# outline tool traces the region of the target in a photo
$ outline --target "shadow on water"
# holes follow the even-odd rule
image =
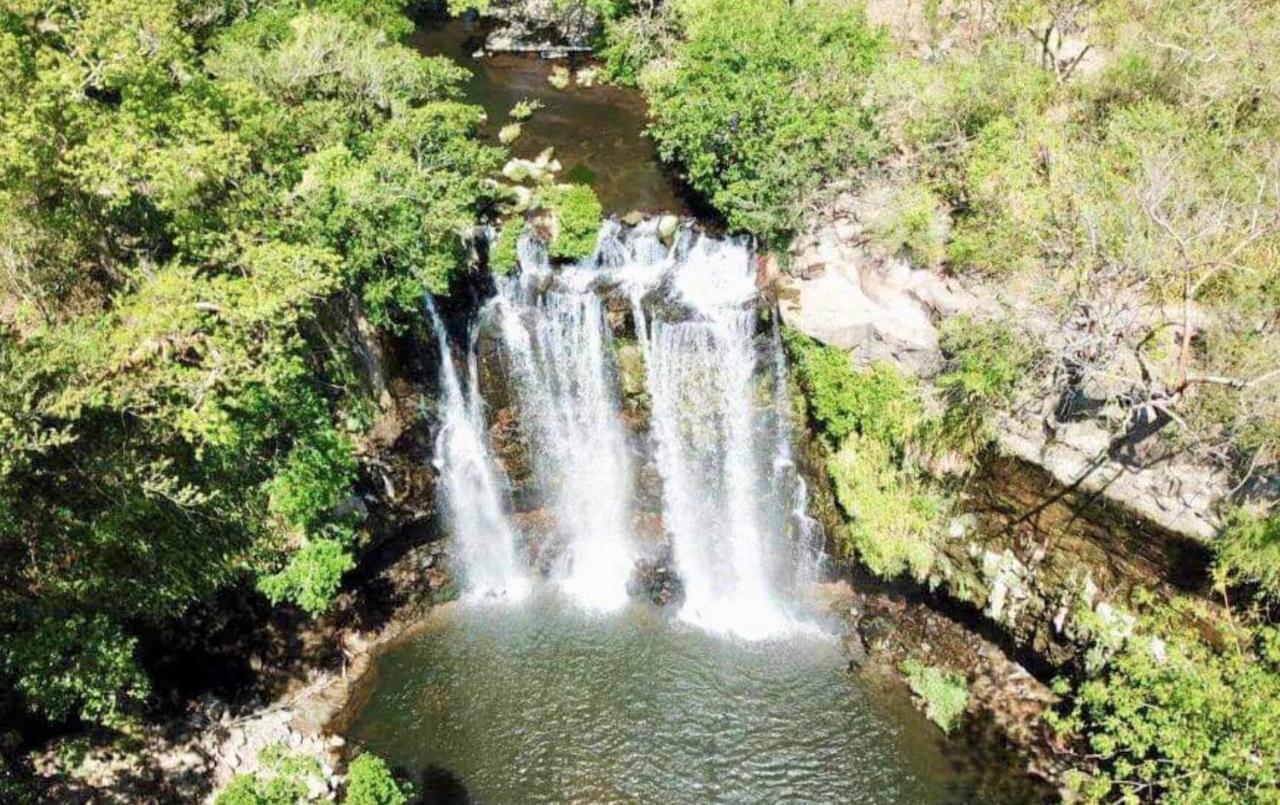
[[[424,769],[418,777],[416,804],[422,805],[469,805],[472,801],[465,785],[457,775],[442,766],[433,765]]]

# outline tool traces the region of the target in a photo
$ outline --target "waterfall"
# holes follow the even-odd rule
[[[526,237],[520,245],[522,272],[500,284],[498,306],[503,344],[509,358],[511,376],[520,408],[521,420],[534,446],[534,473],[550,497],[553,516],[568,548],[558,579],[567,592],[589,607],[605,610],[624,605],[635,558],[630,539],[630,502],[634,492],[629,448],[621,420],[615,375],[611,367],[611,336],[601,299],[592,286],[593,273],[586,265],[556,271],[556,282],[548,287],[552,271],[537,243]]]
[[[714,238],[685,227],[664,243],[652,221],[630,229],[610,221],[602,227],[596,254],[571,266],[551,266],[543,245],[527,235],[518,243],[519,273],[497,280],[498,293],[482,314],[482,327],[495,336],[535,480],[561,549],[552,579],[573,598],[591,609],[608,610],[623,605],[640,551],[632,534],[637,513],[638,469],[651,466],[661,480],[661,522],[684,593],[679,618],[711,630],[755,640],[810,627],[793,613],[820,560],[821,530],[807,513],[807,492],[796,468],[785,364],[777,323],[761,331],[753,254],[747,241]],[[473,585],[506,590],[514,577],[515,540],[484,439],[473,349],[469,356],[469,394],[463,394],[449,361],[444,368],[447,414],[438,449],[450,513]],[[624,425],[610,316],[630,314],[645,370],[650,426],[633,437]],[[443,329],[431,313],[443,345]]]
[[[529,588],[528,577],[518,556],[516,533],[507,516],[504,505],[505,489],[487,445],[473,348],[467,352],[468,387],[464,390],[454,366],[445,329],[431,299],[427,297],[425,306],[438,346],[443,397],[440,425],[435,443],[434,464],[440,475],[440,487],[449,526],[453,536],[456,558],[463,572],[465,590],[470,596],[522,598]]]
[[[780,474],[794,471],[787,431],[776,413],[776,378],[758,359],[755,334],[757,320],[754,260],[746,243],[699,237],[676,254],[671,271],[668,294],[685,309],[677,321],[659,315],[648,324],[649,391],[652,398],[658,468],[664,480],[664,514],[687,597],[680,617],[706,628],[752,638],[772,636],[799,626],[785,604],[793,595],[797,575],[787,528],[791,507],[778,505]],[[767,356],[776,366],[782,354],[774,350]]]

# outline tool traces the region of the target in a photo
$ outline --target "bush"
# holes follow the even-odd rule
[[[375,755],[365,753],[354,759],[350,764],[348,770],[348,785],[344,805],[405,805],[409,800],[409,794],[396,780],[386,762]]]
[[[947,406],[942,423],[942,438],[952,446],[974,453],[990,440],[990,418],[1001,409],[1011,404],[1020,381],[1024,379],[1037,357],[1036,350],[1007,324],[998,321],[980,322],[964,316],[949,319],[943,326],[940,345],[947,363],[935,385],[945,394]]]
[[[912,473],[897,466],[887,445],[873,439],[851,435],[828,461],[827,467],[838,504],[849,519],[837,536],[846,549],[852,551],[876,575],[888,579],[908,573],[917,580],[924,580],[932,569],[936,554],[936,541],[941,532],[945,501],[914,478]]]
[[[650,130],[663,159],[677,163],[692,186],[725,215],[731,227],[757,234],[776,244],[783,242],[802,225],[807,200],[824,182],[870,159],[878,147],[869,113],[861,101],[864,84],[881,56],[883,38],[867,24],[860,8],[828,0],[677,0],[675,10],[686,38],[641,75],[641,85],[649,99],[653,121]]]
[[[944,732],[949,733],[956,727],[968,704],[969,695],[966,680],[961,674],[926,665],[914,660],[907,660],[899,668],[906,676],[909,687],[925,704],[927,717],[940,727]]]
[[[334,536],[313,537],[289,557],[284,568],[276,573],[261,577],[258,582],[259,589],[274,603],[291,600],[312,615],[318,615],[328,609],[341,585],[342,576],[356,565],[350,547],[353,539],[349,531],[336,528],[330,531]]]
[[[603,208],[592,189],[584,185],[558,185],[543,192],[542,203],[554,213],[557,223],[556,235],[549,245],[549,252],[553,258],[575,260],[586,258],[594,252],[598,234],[602,219]]]
[[[895,189],[888,203],[869,222],[869,229],[875,241],[890,253],[906,252],[915,262],[926,267],[936,267],[945,255],[948,220],[937,199],[928,188],[920,184],[908,184]]]
[[[793,330],[787,330],[786,343],[813,415],[834,447],[854,432],[886,444],[900,453],[915,431],[921,419],[922,408],[917,387],[888,363],[878,363],[862,371],[854,369],[849,354],[838,348],[820,344]]]
[[[489,266],[491,271],[498,276],[506,276],[519,266],[518,249],[519,239],[524,230],[525,222],[522,217],[510,219],[503,223],[489,253]]]
[[[1228,632],[1225,651],[1214,651],[1192,633],[1170,633],[1146,620],[1141,631],[1112,657],[1102,673],[1081,682],[1072,693],[1065,714],[1051,719],[1059,730],[1082,735],[1101,765],[1091,773],[1077,776],[1075,784],[1091,802],[1271,803],[1280,798],[1280,663],[1280,644],[1274,626],[1251,632],[1219,623]],[[1059,692],[1068,693],[1070,686],[1059,682]]]
[[[1217,570],[1223,582],[1255,584],[1265,596],[1280,600],[1280,514],[1263,519],[1256,519],[1237,514],[1233,516],[1216,543],[1217,559]]]
[[[260,755],[261,768],[257,773],[237,775],[215,798],[214,805],[297,805],[308,800],[309,780],[321,777],[320,764],[312,758],[288,753],[282,745],[272,745],[263,749]]]

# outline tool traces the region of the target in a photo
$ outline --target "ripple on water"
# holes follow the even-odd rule
[[[477,802],[807,802],[912,803],[946,801],[951,774],[936,741],[895,723],[846,672],[837,643],[811,634],[755,643],[718,637],[638,605],[608,615],[585,613],[552,594],[540,593],[520,608],[456,607],[415,638],[381,656],[368,701],[349,729],[349,736],[412,772],[446,769]]]

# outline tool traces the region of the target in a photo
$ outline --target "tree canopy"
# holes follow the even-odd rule
[[[458,101],[462,70],[441,58],[424,58],[395,41],[409,26],[396,3],[338,1],[229,3],[186,0],[14,0],[0,11],[0,336],[0,672],[33,708],[55,718],[77,715],[104,723],[118,722],[148,689],[133,656],[135,626],[179,614],[186,605],[239,578],[255,574],[268,597],[323,611],[352,559],[358,537],[348,501],[358,472],[352,439],[370,420],[371,402],[352,340],[333,321],[353,311],[389,328],[399,325],[427,291],[444,291],[465,260],[464,235],[488,200],[483,178],[499,164],[500,154],[473,137],[482,112]]]

